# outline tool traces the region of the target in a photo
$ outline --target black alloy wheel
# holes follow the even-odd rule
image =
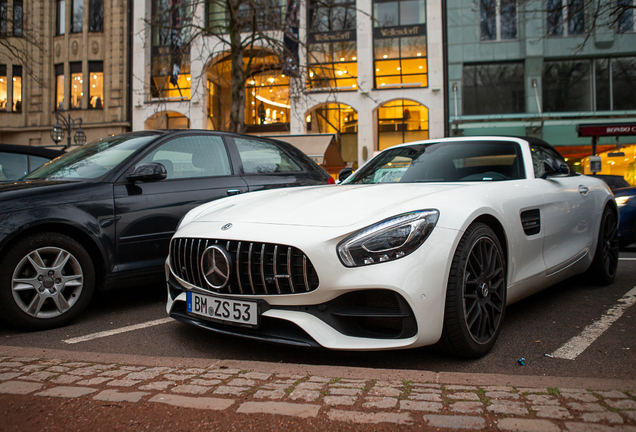
[[[481,357],[490,351],[500,333],[505,313],[507,285],[506,271],[502,248],[496,235],[490,227],[481,223],[475,223],[467,229],[456,250],[450,272],[447,290],[443,333],[440,342],[442,347],[454,355],[467,358]]]
[[[614,282],[617,271],[619,255],[618,226],[618,221],[615,213],[611,208],[606,207],[602,215],[595,255],[590,271],[598,283],[602,285],[608,285]]]

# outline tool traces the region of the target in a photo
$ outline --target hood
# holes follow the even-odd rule
[[[268,224],[328,227],[342,227],[352,225],[370,218],[376,220],[391,216],[401,211],[419,210],[419,208],[407,208],[409,202],[415,199],[448,191],[452,189],[470,187],[465,184],[419,184],[351,185],[306,187],[281,189],[259,192],[254,192],[213,202],[194,209],[189,215],[194,223],[201,222],[238,222]]]
[[[3,211],[7,212],[35,207],[66,204],[83,201],[90,201],[104,192],[97,192],[96,189],[102,189],[102,183],[97,182],[56,180],[56,181],[39,180],[37,181],[19,181],[0,185],[0,206]]]

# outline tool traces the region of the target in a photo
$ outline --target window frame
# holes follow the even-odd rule
[[[83,32],[84,7],[84,0],[68,0],[71,1],[71,10],[70,16],[71,20],[70,25],[70,34],[78,34]],[[81,16],[79,20],[76,20],[76,14],[79,12]]]
[[[484,12],[483,5],[485,0],[480,0],[480,8],[479,12],[480,26],[479,25],[480,33],[480,42],[484,43],[493,42],[512,41],[519,40],[519,36],[518,13],[519,5],[517,0],[489,0],[494,3],[495,34],[493,39],[488,39],[484,37],[483,26],[484,22],[482,17]],[[502,22],[504,18],[504,14],[502,12],[502,3],[514,4],[514,30],[515,36],[511,37],[502,37]]]
[[[13,28],[12,32],[14,37],[23,37],[24,10],[24,4],[23,0],[13,0]],[[20,14],[18,17],[16,13],[19,9]],[[20,30],[16,32],[16,29]]]
[[[11,103],[12,112],[17,113],[23,113],[23,89],[24,85],[23,74],[23,69],[21,65],[12,65],[12,88],[11,95],[12,105]],[[15,81],[16,83],[16,78],[20,78],[20,85],[19,100],[16,100],[16,88]],[[20,109],[15,109],[19,101]]]
[[[546,32],[548,37],[574,37],[584,35],[587,27],[586,17],[585,0],[546,0]],[[580,12],[582,19],[582,27],[579,33],[574,31],[571,28],[575,28],[573,24],[574,15],[572,12],[575,2],[580,2]],[[554,1],[559,4],[550,9],[548,5],[549,1]],[[558,23],[551,23],[550,16],[556,16]]]
[[[55,80],[54,111],[65,111],[65,107],[64,107],[66,91],[65,80],[65,63],[54,64]],[[58,98],[60,88],[62,91],[62,99],[60,102]],[[61,75],[62,81],[61,86],[59,78]]]
[[[522,96],[517,101],[522,108],[518,111],[514,110],[514,101],[510,103],[511,110],[504,112],[490,112],[483,115],[512,114],[521,114],[526,112],[525,98],[526,98],[525,86],[526,74],[524,61],[513,61],[488,62],[470,63],[463,63],[462,68],[462,115],[481,115],[466,109],[467,107],[466,103],[471,99],[467,97],[466,90],[472,88],[476,89],[474,97],[478,94],[478,87],[488,87],[484,85],[480,86],[474,85],[471,86],[466,83],[466,78],[465,74],[467,68],[474,68],[474,80],[477,81],[477,70],[479,67],[490,66],[502,66],[507,65],[520,67],[522,71],[522,75],[518,82],[520,82],[520,88],[523,92]],[[512,85],[513,81],[506,82],[506,86],[510,85],[512,91],[513,90]],[[476,103],[483,107],[484,104],[478,101]],[[497,88],[502,87],[498,85]],[[512,98],[513,93],[510,94]]]
[[[104,31],[104,0],[89,0],[89,8],[88,31],[92,33],[99,33]],[[101,15],[95,15],[95,10],[101,10]],[[97,8],[94,7],[97,6]]]
[[[103,66],[103,61],[88,61],[88,71],[89,75],[88,84],[88,104],[87,109],[103,109],[105,104],[104,95],[104,89]],[[100,94],[101,94],[101,107],[93,107],[91,103],[92,98],[93,98],[91,82],[91,73],[102,73],[102,86]]]
[[[82,61],[78,62],[70,62],[69,65],[69,102],[69,109],[74,110],[79,110],[83,109],[83,101],[84,97],[83,92],[83,84],[84,78]],[[79,106],[74,107],[72,102],[73,96],[73,91],[72,87],[73,85],[73,74],[79,74],[81,78],[79,83],[81,86],[79,99]]]
[[[66,0],[56,0],[56,36],[61,36],[66,34]]]

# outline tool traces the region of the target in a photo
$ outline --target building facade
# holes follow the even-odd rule
[[[299,42],[297,49],[298,68],[295,76],[265,43],[257,44],[244,53],[245,70],[248,77],[245,92],[245,124],[248,133],[262,135],[295,135],[329,133],[336,135],[343,160],[352,166],[361,165],[377,151],[398,143],[444,136],[443,56],[441,0],[306,1],[254,0],[253,11],[263,31],[267,31],[267,23],[271,23],[271,37],[284,41],[286,35],[279,30],[292,14],[297,14]],[[133,82],[133,130],[179,127],[228,130],[232,95],[230,72],[232,52],[217,36],[203,34],[194,37],[188,51],[179,53],[180,63],[178,73],[174,74],[174,42],[169,33],[170,23],[190,14],[195,28],[222,29],[227,23],[227,11],[216,1],[197,3],[175,15],[161,11],[174,10],[175,0],[148,0],[135,2]]]
[[[601,25],[591,30],[593,10],[588,9],[589,2],[552,0],[447,0],[448,71],[448,103],[450,135],[498,135],[537,136],[556,146],[574,168],[586,172],[586,159],[581,159],[591,154],[591,137],[579,138],[576,131],[577,124],[598,123],[632,123],[636,121],[636,37],[633,10],[627,10],[612,27]],[[628,149],[629,156],[611,160],[603,153],[603,173],[625,175],[634,168],[635,154]],[[601,137],[599,151],[615,148],[616,144],[627,145],[636,143],[636,137]]]
[[[0,47],[0,142],[26,145],[47,146],[56,145],[50,135],[58,114],[77,121],[72,133],[76,132],[80,120],[88,141],[130,130],[129,93],[129,23],[128,2],[124,0],[0,0],[1,17],[0,28],[6,43],[18,48],[13,55],[6,47]],[[59,145],[67,143],[66,136]]]

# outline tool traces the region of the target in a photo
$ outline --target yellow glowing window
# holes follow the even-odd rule
[[[83,94],[82,88],[83,84],[82,73],[80,72],[76,72],[71,74],[70,99],[71,103],[70,108],[73,109],[81,109],[81,101]]]

